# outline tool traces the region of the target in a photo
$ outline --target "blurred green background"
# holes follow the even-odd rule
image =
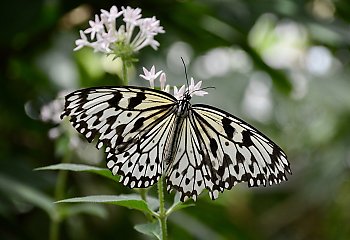
[[[89,49],[73,52],[74,42],[79,36],[79,29],[86,29],[89,20],[102,9],[110,9],[111,5],[140,7],[144,17],[157,16],[166,32],[156,38],[160,43],[160,50],[144,49],[138,54],[139,60],[130,74],[130,84],[146,86],[147,82],[138,78],[143,65],[148,68],[153,65],[167,73],[169,85],[183,85],[185,80],[180,56],[188,63],[189,75],[204,81],[203,85],[216,87],[207,97],[194,99],[226,110],[256,126],[282,147],[288,155],[293,173],[288,182],[273,187],[248,189],[244,183],[221,195],[217,201],[211,201],[206,193],[201,195],[195,207],[185,209],[172,215],[169,220],[169,234],[172,239],[350,239],[350,77],[350,3],[346,0],[285,0],[255,1],[251,0],[191,1],[104,1],[14,0],[0,2],[2,28],[0,38],[1,73],[0,104],[0,239],[48,239],[51,221],[56,218],[52,203],[56,196],[71,197],[95,194],[117,194],[131,192],[129,189],[88,173],[67,173],[67,185],[61,195],[56,193],[58,172],[32,171],[36,168],[62,162],[62,143],[68,139],[51,140],[48,134],[55,125],[40,120],[40,109],[56,97],[59,91],[89,86],[114,85],[118,83],[115,72],[120,73],[120,66],[106,63]],[[138,212],[114,206],[89,205],[76,208],[61,224],[60,233],[61,239],[146,239],[132,228],[134,224],[145,222],[144,216]],[[79,147],[73,154],[73,162],[105,166],[104,158],[90,143]]]

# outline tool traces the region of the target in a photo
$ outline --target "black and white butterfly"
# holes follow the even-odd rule
[[[204,189],[208,190],[211,198],[216,199],[219,193],[231,188],[240,182],[247,182],[249,187],[261,185],[271,185],[286,180],[286,172],[291,173],[290,165],[283,150],[258,130],[242,120],[224,111],[214,107],[202,104],[190,105],[191,93],[187,89],[182,98],[178,99],[166,92],[148,88],[132,86],[122,86],[120,87],[96,87],[79,90],[71,93],[65,97],[65,109],[60,118],[70,115],[70,121],[75,129],[85,136],[89,142],[97,138],[97,149],[104,147],[107,154],[107,166],[113,173],[121,176],[121,183],[131,188],[143,188],[148,187],[156,183],[163,174],[165,179],[168,191],[174,189],[180,192],[182,202],[191,197],[195,200]]]

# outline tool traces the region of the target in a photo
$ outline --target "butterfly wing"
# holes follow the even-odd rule
[[[93,139],[98,139],[96,147],[99,149],[104,146],[107,153],[107,166],[113,173],[121,175],[121,182],[125,185],[131,187],[147,187],[155,183],[163,171],[162,161],[161,160],[165,143],[167,139],[175,117],[173,113],[176,107],[176,100],[172,95],[156,90],[139,87],[103,87],[83,89],[74,92],[66,96],[65,107],[61,117],[70,116],[70,121],[75,129],[85,136],[90,143]]]
[[[218,193],[226,189],[230,189],[239,182],[248,182],[248,187],[277,183],[287,179],[286,172],[291,173],[290,166],[285,153],[277,145],[256,129],[245,122],[222,110],[209,106],[201,104],[197,104],[192,106],[181,132],[182,136],[178,148],[174,163],[168,174],[168,184],[182,193],[181,199],[183,200],[189,197],[196,198],[204,188],[208,189],[210,197],[214,199],[218,197]]]

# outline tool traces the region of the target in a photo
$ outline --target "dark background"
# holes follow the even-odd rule
[[[225,192],[215,201],[211,201],[206,193],[202,194],[195,206],[171,215],[169,219],[169,234],[172,239],[348,239],[350,235],[350,184],[349,177],[350,155],[350,85],[349,76],[350,4],[345,0],[333,0],[294,1],[288,0],[254,1],[250,0],[194,1],[42,1],[13,0],[0,2],[1,35],[0,40],[1,85],[0,95],[0,239],[48,239],[50,226],[55,216],[51,203],[55,200],[57,185],[57,172],[38,172],[34,168],[62,162],[62,143],[68,139],[53,140],[48,137],[48,131],[56,125],[40,121],[40,108],[54,99],[60,90],[91,86],[112,85],[118,82],[113,70],[118,69],[118,65],[103,64],[100,57],[87,48],[73,53],[74,42],[79,36],[79,29],[86,29],[89,20],[102,9],[110,9],[111,5],[140,7],[144,17],[156,16],[167,33],[155,37],[161,43],[158,51],[148,48],[141,50],[138,56],[140,60],[130,73],[130,85],[147,85],[138,78],[143,66],[149,67],[153,65],[167,72],[169,85],[183,85],[185,80],[180,56],[186,59],[191,77],[204,81],[203,86],[214,86],[207,97],[194,99],[226,110],[249,122],[268,135],[282,147],[289,157],[293,174],[287,182],[274,187],[249,189],[243,184]],[[147,221],[141,213],[119,207],[93,205],[71,212],[61,222],[60,234],[62,239],[145,239],[132,228],[134,224]],[[118,194],[132,191],[92,174],[69,172],[63,198],[96,194]],[[90,144],[72,156],[73,162],[104,166],[103,157]]]

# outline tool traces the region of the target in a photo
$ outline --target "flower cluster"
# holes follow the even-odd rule
[[[59,93],[57,98],[46,104],[41,108],[40,115],[41,120],[45,122],[50,122],[54,124],[57,124],[61,122],[60,116],[62,111],[63,111],[64,105],[63,96],[61,96],[65,93]]]
[[[170,86],[165,84],[166,82],[166,74],[161,70],[157,72],[156,72],[154,64],[149,71],[145,68],[143,67],[144,74],[140,74],[139,76],[148,81],[149,81],[151,88],[155,89],[154,88],[154,82],[159,76],[160,85],[160,89],[168,93],[170,92]],[[179,100],[183,98],[186,92],[187,92],[192,96],[196,95],[197,96],[203,96],[209,93],[207,92],[202,90],[201,86],[202,82],[203,81],[199,81],[196,85],[194,80],[191,76],[191,82],[190,84],[186,89],[186,85],[182,85],[179,89],[175,86],[173,87],[174,91],[174,97]]]
[[[90,20],[89,23],[90,27],[83,31],[80,31],[80,38],[75,42],[77,46],[74,50],[78,50],[86,46],[94,49],[94,51],[109,54],[114,54],[118,57],[122,57],[124,60],[131,56],[134,53],[147,46],[150,46],[156,50],[160,43],[153,38],[158,34],[165,32],[159,21],[154,16],[151,18],[142,18],[141,9],[137,8],[135,9],[128,7],[118,10],[116,6],[112,6],[110,11],[102,10],[100,15],[95,14],[95,21]],[[122,24],[118,25],[118,19]],[[89,38],[86,34],[90,34]]]

